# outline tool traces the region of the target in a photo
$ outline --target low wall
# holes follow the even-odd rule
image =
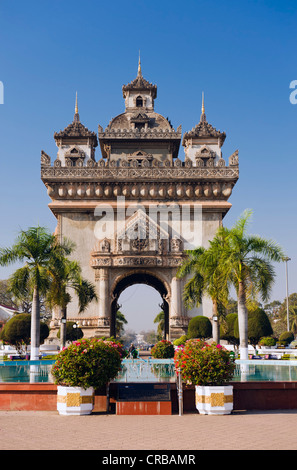
[[[297,382],[233,382],[234,392],[234,410],[265,410],[288,409],[297,409]],[[56,404],[57,386],[53,384],[39,383],[40,384],[18,383],[0,383],[0,410],[56,411]],[[195,388],[192,386],[185,386],[183,392],[183,409],[185,413],[190,412],[196,412],[195,401]],[[94,412],[106,412],[106,394],[102,391],[96,391],[95,397]],[[171,384],[171,391],[172,413],[178,413],[178,402],[176,388],[176,384]],[[115,409],[116,397],[116,384],[111,384],[110,389],[110,410],[112,413]]]
[[[18,383],[6,383],[4,384],[0,383],[0,410],[31,411],[57,411],[57,386],[53,384],[39,383],[40,384]],[[106,411],[106,395],[98,391],[95,397],[94,410],[103,412]]]
[[[291,409],[297,409],[297,382],[272,382],[232,382],[233,390],[234,410],[264,410]],[[195,403],[195,390],[194,386],[186,386],[183,390],[183,402],[184,412],[193,412],[196,410]],[[173,412],[177,411],[178,409],[177,397],[173,395],[172,400]]]

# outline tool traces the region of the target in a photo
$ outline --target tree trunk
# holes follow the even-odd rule
[[[39,290],[37,286],[35,286],[33,294],[32,310],[31,317],[31,343],[30,360],[35,360],[39,359],[40,337],[40,305]]]
[[[240,350],[240,359],[244,360],[248,360],[248,317],[246,305],[246,298],[245,287],[243,282],[239,282],[238,291],[238,322],[239,328]]]
[[[61,310],[61,320],[60,335],[61,349],[66,346],[66,318],[67,316],[66,307],[63,307]]]
[[[217,301],[213,300],[213,310],[212,308],[213,315],[212,320],[213,320],[212,324],[213,332],[213,339],[218,345],[220,342],[220,334],[219,323],[218,310]]]

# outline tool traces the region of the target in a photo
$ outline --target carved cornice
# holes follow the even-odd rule
[[[117,182],[113,183],[109,182],[91,182],[87,183],[77,182],[63,182],[55,181],[44,182],[47,187],[48,194],[52,200],[111,200],[123,195],[126,199],[159,200],[209,200],[227,200],[230,196],[236,180],[233,178],[228,182],[225,176],[222,181],[205,181],[203,182],[199,179],[195,181],[168,182]]]
[[[95,179],[104,181],[139,180],[149,179],[154,180],[167,180],[171,179],[173,183],[177,179],[182,179],[186,180],[190,179],[237,179],[239,175],[238,160],[238,153],[237,151],[230,157],[229,166],[225,166],[225,162],[222,158],[216,163],[212,161],[202,166],[194,166],[190,159],[185,162],[183,162],[177,158],[173,163],[169,160],[163,161],[144,159],[139,167],[138,162],[124,159],[120,161],[111,160],[107,161],[102,159],[97,162],[91,159],[82,167],[62,167],[60,160],[55,160],[53,168],[50,164],[50,159],[46,154],[42,153],[41,169],[41,176],[44,181],[57,180],[79,180],[83,181]]]
[[[216,163],[213,158],[204,163],[201,158],[194,163],[188,159],[184,162],[177,158],[172,162],[168,160],[162,162],[155,159],[143,158],[140,165],[137,161],[124,159],[119,161],[102,159],[97,162],[91,159],[86,162],[86,166],[61,166],[61,160],[55,160],[54,166],[51,166],[50,157],[42,151],[41,158],[41,178],[48,190],[48,194],[53,200],[106,199],[114,199],[120,195],[130,199],[171,199],[190,200],[200,199],[227,200],[231,194],[233,188],[239,176],[238,157],[238,150],[229,157],[229,166],[226,166],[225,160],[221,158]]]
[[[96,257],[92,258],[90,264],[92,268],[96,269],[104,267],[113,267],[117,268],[122,267],[137,267],[141,266],[148,267],[161,267],[165,268],[172,267],[179,267],[183,263],[184,259],[184,255],[174,256],[133,256],[113,256],[104,256]]]
[[[238,167],[215,167],[203,168],[199,167],[187,168],[116,168],[97,168],[75,167],[42,167],[41,172],[41,177],[44,182],[57,181],[90,181],[94,180],[119,182],[122,181],[142,181],[147,180],[166,181],[171,180],[173,184],[178,180],[237,180],[239,175],[239,171]]]
[[[121,140],[125,139],[148,140],[180,140],[182,133],[180,129],[175,130],[173,129],[164,129],[156,127],[157,128],[139,129],[125,129],[127,128],[119,129],[113,129],[109,130],[108,127],[104,132],[99,130],[98,134],[99,140],[106,139],[117,139]]]

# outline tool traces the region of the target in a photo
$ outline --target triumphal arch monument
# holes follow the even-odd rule
[[[74,294],[68,307],[67,318],[78,323],[84,331],[85,337],[115,335],[115,318],[120,294],[130,285],[143,283],[155,288],[160,294],[165,315],[165,336],[172,341],[186,332],[189,319],[198,313],[212,318],[211,302],[206,298],[199,310],[186,311],[182,299],[184,281],[175,275],[185,256],[184,250],[201,245],[206,246],[232,205],[228,201],[239,175],[237,150],[230,156],[227,164],[220,151],[227,134],[216,129],[207,121],[203,99],[200,120],[191,130],[182,134],[181,125],[175,130],[170,121],[155,111],[155,101],[157,97],[157,86],[144,79],[139,61],[137,77],[122,88],[125,111],[113,118],[105,129],[99,124],[97,135],[81,123],[76,99],[74,119],[64,130],[55,133],[54,137],[58,150],[56,158],[53,162],[48,154],[41,152],[41,177],[51,201],[49,207],[57,219],[56,233],[61,238],[66,237],[73,241],[76,247],[72,256],[80,262],[83,276],[95,284],[99,301],[93,301],[83,313],[78,313],[78,304]],[[52,334],[58,331],[60,324],[60,311],[54,311],[51,323]],[[185,150],[182,156],[180,146]]]

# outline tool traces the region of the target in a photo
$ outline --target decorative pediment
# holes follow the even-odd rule
[[[140,265],[151,266],[160,266],[175,267],[181,265],[183,254],[183,242],[175,235],[170,241],[168,232],[158,224],[141,209],[137,209],[134,214],[125,221],[115,235],[112,240],[105,238],[99,241],[91,253],[91,266],[95,268],[102,266],[136,266]]]
[[[208,147],[207,145],[203,145],[195,154],[196,159],[200,159],[200,158],[204,159],[215,158],[215,152]]]
[[[161,227],[150,217],[141,209],[138,209],[130,218],[125,221],[125,226],[120,229],[116,234],[116,240],[123,239],[131,240],[154,239],[156,240],[161,239],[168,239],[168,232]]]
[[[148,123],[149,121],[149,117],[144,113],[137,113],[132,116],[130,121],[136,123]]]
[[[85,153],[80,148],[76,146],[72,146],[65,154],[65,158],[71,158],[76,159],[81,158],[85,158]]]
[[[148,154],[148,153],[140,149],[135,152],[129,155],[132,157],[134,157],[138,159],[141,158],[152,158],[152,154]]]

